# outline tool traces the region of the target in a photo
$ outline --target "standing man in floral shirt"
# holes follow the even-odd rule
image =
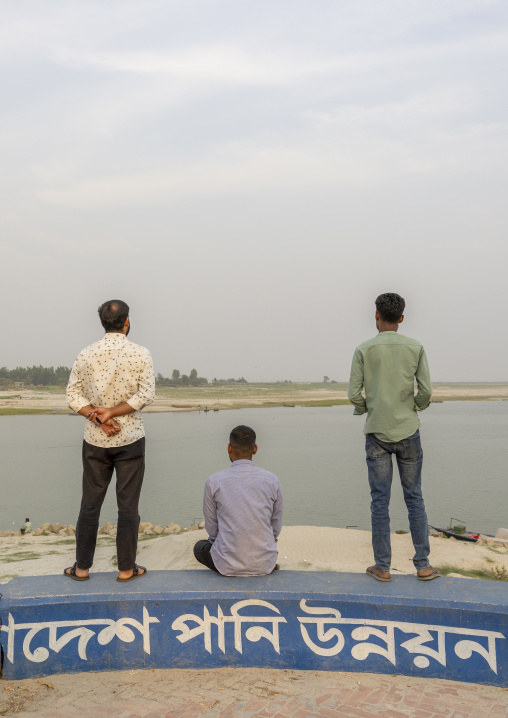
[[[121,300],[109,300],[98,309],[101,323],[106,333],[102,339],[84,349],[76,359],[67,385],[67,401],[70,408],[86,418],[82,455],[83,465],[83,489],[81,506],[76,529],[76,561],[73,566],[65,569],[64,574],[74,580],[83,581],[89,579],[89,570],[93,563],[101,508],[114,470],[116,471],[116,490],[118,510],[118,522],[116,539],[119,574],[117,581],[124,582],[146,575],[146,569],[135,564],[139,523],[138,507],[145,466],[145,435],[141,410],[153,401],[155,393],[154,371],[150,351],[126,339],[130,329],[129,306]]]

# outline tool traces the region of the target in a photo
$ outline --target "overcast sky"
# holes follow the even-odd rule
[[[132,340],[151,348],[157,372],[195,369],[207,378],[245,376],[249,381],[347,379],[354,347],[374,334],[374,299],[380,292],[397,291],[407,300],[406,319],[401,331],[424,342],[435,381],[507,381],[507,130],[508,4],[492,0],[114,0],[89,1],[5,0],[0,8],[0,146],[1,338],[0,365],[70,365],[81,348],[103,335],[95,310],[104,299],[121,298],[131,304]]]

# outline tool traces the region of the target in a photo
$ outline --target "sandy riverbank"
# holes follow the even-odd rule
[[[195,410],[214,409],[222,410],[248,407],[301,406],[327,406],[347,404],[347,384],[313,384],[295,383],[293,384],[250,384],[180,388],[157,388],[155,401],[144,411],[149,412],[182,412]],[[35,413],[70,413],[65,400],[64,388],[44,387],[12,389],[0,391],[0,414]],[[462,384],[434,384],[433,401],[474,400],[508,400],[508,384]]]
[[[363,573],[373,562],[370,532],[338,528],[307,526],[285,526],[279,539],[279,563],[282,570],[349,572]],[[52,575],[61,573],[64,567],[73,564],[75,543],[73,538],[53,536],[0,537],[0,582],[4,583],[14,576]],[[452,566],[459,569],[491,571],[496,568],[508,572],[508,547],[488,546],[431,536],[431,563],[439,567]],[[192,548],[195,542],[207,536],[204,530],[168,536],[140,538],[138,562],[152,570],[205,570],[193,559]],[[409,534],[392,534],[392,571],[394,575],[415,573],[411,558],[414,552]],[[115,539],[108,536],[100,536],[93,571],[107,572],[115,571]]]

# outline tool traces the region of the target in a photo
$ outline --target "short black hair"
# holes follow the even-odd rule
[[[31,520],[29,518],[25,518],[25,522],[29,522]]]
[[[382,320],[392,323],[398,322],[398,321],[404,312],[405,306],[405,300],[399,295],[395,293],[385,293],[378,296],[375,301],[376,308]]]
[[[251,428],[244,425],[239,425],[232,430],[229,438],[229,442],[234,450],[241,454],[252,454],[256,440],[256,432]]]
[[[129,314],[129,306],[121,300],[114,299],[103,303],[98,310],[100,320],[102,325],[106,332],[115,331],[121,331]]]

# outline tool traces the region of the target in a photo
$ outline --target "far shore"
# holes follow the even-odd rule
[[[186,387],[157,387],[155,401],[143,411],[147,413],[168,412],[213,411],[247,408],[300,407],[327,407],[350,404],[347,398],[347,384],[341,383],[253,383],[249,384],[227,384],[218,386]],[[46,414],[55,415],[68,414],[73,415],[66,404],[64,387],[15,387],[0,390],[0,415]],[[432,401],[439,403],[447,401],[508,401],[508,383],[434,383]]]

